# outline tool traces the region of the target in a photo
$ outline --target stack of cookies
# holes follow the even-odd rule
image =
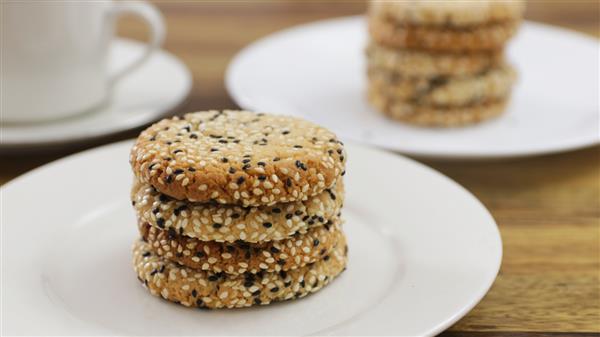
[[[134,245],[134,267],[139,279],[151,293],[182,305],[206,308],[223,308],[244,307],[303,297],[322,288],[345,269],[347,254],[346,240],[341,228],[340,213],[344,198],[343,176],[346,158],[343,145],[332,132],[301,119],[242,111],[208,111],[187,114],[182,118],[175,117],[158,122],[141,133],[131,151],[130,161],[135,176],[131,197],[136,213],[141,237]]]
[[[502,113],[509,97],[516,75],[512,67],[504,61],[504,47],[509,38],[514,35],[522,18],[524,6],[522,1],[481,0],[477,1],[375,1],[371,2],[369,12],[369,29],[371,41],[367,48],[368,68],[368,97],[371,104],[391,118],[414,124],[433,126],[455,126],[469,124],[492,118]]]

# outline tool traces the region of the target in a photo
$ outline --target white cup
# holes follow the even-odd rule
[[[151,53],[161,46],[166,32],[160,12],[153,5],[138,1],[79,1],[1,0],[1,52],[0,121],[10,123],[38,122],[61,118],[89,111],[107,101],[114,83],[147,60]],[[122,14],[135,14],[146,22],[150,31],[150,39],[144,54],[114,75],[109,73],[107,61],[109,44],[114,35],[114,21]]]

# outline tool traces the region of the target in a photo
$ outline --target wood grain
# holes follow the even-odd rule
[[[600,149],[596,147],[564,154],[506,161],[480,162],[444,162],[428,160],[424,162],[454,179],[471,191],[488,207],[498,223],[504,242],[504,257],[500,274],[490,292],[475,309],[446,332],[443,336],[515,336],[519,337],[598,336],[600,332]],[[187,102],[175,113],[214,108],[236,107],[224,89],[223,76],[227,65],[235,53],[252,41],[272,32],[297,24],[337,16],[359,14],[365,10],[364,2],[286,1],[282,2],[220,1],[155,2],[164,13],[169,29],[166,49],[179,56],[194,74],[194,88]],[[527,18],[563,26],[599,37],[599,6],[597,1],[529,1]],[[56,149],[35,154],[19,153],[0,157],[0,184],[24,172],[72,152],[73,149]],[[129,18],[119,26],[119,34],[143,40],[146,35],[143,23]],[[135,136],[136,131],[80,145],[79,149]]]

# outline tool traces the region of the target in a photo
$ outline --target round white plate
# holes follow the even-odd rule
[[[158,119],[171,111],[184,101],[192,87],[191,74],[184,64],[171,54],[159,49],[141,66],[116,83],[109,101],[104,105],[94,110],[73,117],[45,123],[25,124],[0,124],[0,150],[37,147],[46,145],[70,143],[96,138],[136,128]],[[109,56],[109,67],[110,71],[121,69],[145,50],[145,44],[127,39],[115,39],[112,44]]]
[[[343,213],[349,244],[349,266],[341,276],[321,291],[303,299],[257,308],[209,311],[185,308],[152,296],[140,285],[132,269],[130,248],[137,234],[135,219],[129,199],[129,190],[132,178],[128,162],[128,154],[132,142],[122,142],[80,153],[52,163],[17,178],[0,189],[2,197],[1,227],[2,247],[2,334],[49,335],[91,334],[102,335],[304,335],[316,334],[347,335],[433,335],[448,327],[468,312],[484,295],[494,280],[501,262],[502,244],[495,222],[479,201],[460,186],[444,176],[414,161],[373,149],[351,145],[347,146],[349,157],[346,179],[347,197]]]
[[[257,41],[238,54],[231,63],[226,75],[226,85],[230,94],[239,105],[248,109],[301,116],[335,130],[341,137],[412,155],[444,158],[490,158],[526,156],[565,151],[597,144],[600,140],[599,123],[599,45],[597,40],[584,35],[547,25],[525,22],[517,36],[508,45],[508,59],[518,68],[520,80],[514,89],[512,101],[504,115],[498,119],[470,127],[447,129],[414,127],[389,120],[371,108],[365,97],[366,79],[364,48],[367,42],[366,26],[363,17],[351,17],[308,24],[283,31]]]

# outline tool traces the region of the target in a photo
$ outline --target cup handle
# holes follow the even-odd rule
[[[111,76],[110,83],[113,84],[148,60],[151,54],[162,46],[165,35],[165,27],[162,15],[156,7],[148,3],[141,1],[120,1],[114,2],[109,12],[109,16],[113,19],[125,14],[130,14],[138,16],[145,21],[150,31],[150,38],[142,55],[119,71]]]

